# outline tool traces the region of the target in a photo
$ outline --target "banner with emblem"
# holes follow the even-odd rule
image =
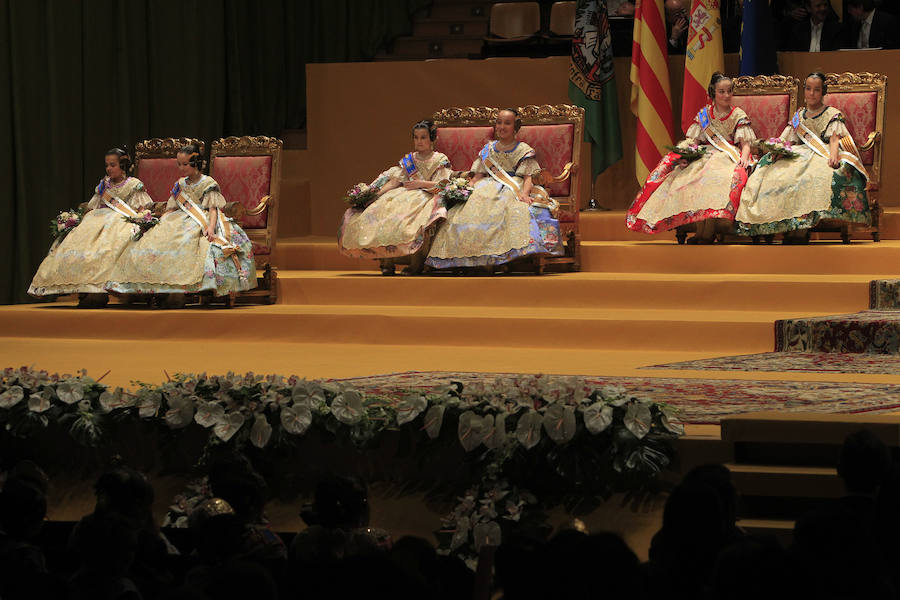
[[[612,51],[606,0],[577,0],[574,35],[572,45],[568,94],[571,101],[585,110],[585,141],[590,141],[592,148],[592,172],[593,178],[623,157]]]
[[[682,129],[686,132],[700,109],[709,102],[708,88],[713,72],[724,71],[724,57],[722,35],[722,25],[719,0],[693,0],[692,5],[686,51],[682,111]]]

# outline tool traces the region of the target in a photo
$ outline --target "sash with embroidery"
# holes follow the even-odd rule
[[[242,280],[246,280],[248,276],[245,269],[241,267],[239,259],[237,255],[240,251],[239,247],[229,241],[231,236],[231,221],[220,210],[217,219],[216,234],[210,243],[220,248],[225,256],[231,258]],[[200,226],[202,236],[208,229],[209,223],[205,211],[192,200],[180,186],[177,182],[172,191],[172,196],[176,201],[182,211]]]
[[[714,147],[728,156],[736,164],[740,162],[741,152],[713,127],[713,117],[710,107],[706,106],[701,109],[698,114],[698,121],[708,142]]]
[[[492,142],[488,142],[484,147],[479,154],[483,164],[489,175],[497,182],[511,190],[517,197],[521,188],[517,181],[495,162],[490,153],[491,146]],[[537,201],[532,202],[532,205],[548,209],[554,218],[558,215],[559,207],[558,202],[551,198],[544,188],[540,186],[532,186],[531,196],[537,198]],[[522,158],[529,158],[529,154]]]
[[[410,180],[414,179],[416,174],[418,170],[412,152],[410,152],[401,159],[399,164],[406,174]]]
[[[830,149],[821,138],[804,124],[801,115],[802,108],[796,112],[792,118],[791,125],[796,135],[817,154],[828,160],[830,156]],[[869,176],[859,157],[859,152],[851,136],[840,137],[838,155],[841,162],[845,162],[861,173],[868,182]]]
[[[137,217],[139,214],[124,201],[112,193],[112,189],[104,178],[97,187],[96,191],[104,205],[125,218]],[[132,231],[135,235],[140,228],[136,224],[132,224]]]

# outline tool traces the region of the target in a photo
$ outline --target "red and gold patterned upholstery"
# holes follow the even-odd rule
[[[793,114],[791,107],[794,96],[793,90],[791,93],[750,95],[734,95],[733,104],[743,109],[751,120],[753,129],[758,138],[763,140],[779,136],[790,121]]]
[[[210,174],[218,183],[227,201],[239,203],[244,209],[237,218],[253,244],[253,250],[258,267],[267,264],[274,248],[277,228],[277,205],[280,189],[280,162],[282,141],[274,138],[245,136],[223,138],[213,142],[211,146]]]
[[[192,138],[153,138],[137,143],[135,147],[135,174],[143,183],[147,192],[154,202],[166,202],[175,183],[181,176],[177,166],[176,157],[177,153],[182,147],[193,144],[199,147],[202,155],[205,151],[205,145],[202,141]]]
[[[830,90],[824,99],[825,104],[835,107],[841,111],[845,119],[847,127],[858,147],[865,144],[870,133],[876,131],[877,93],[873,91],[847,92],[837,92]],[[861,151],[861,158],[864,165],[868,166],[873,164],[874,156],[874,150]]]
[[[517,108],[522,125],[517,137],[534,148],[537,160],[541,167],[553,175],[561,174],[568,163],[578,165],[583,138],[584,112],[580,107],[568,105],[530,105]],[[484,144],[493,139],[493,124],[499,109],[491,107],[447,108],[435,113],[433,119],[438,129],[435,149],[447,155],[454,170],[468,171]],[[567,239],[566,257],[541,258],[537,267],[539,271],[547,264],[563,263],[577,270],[580,263],[579,235],[578,230],[580,178],[566,176],[545,185],[548,192],[560,204],[559,219],[562,232]]]

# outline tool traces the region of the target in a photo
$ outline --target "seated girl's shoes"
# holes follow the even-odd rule
[[[108,302],[108,295],[105,293],[83,293],[79,295],[78,308],[103,308],[107,306]]]

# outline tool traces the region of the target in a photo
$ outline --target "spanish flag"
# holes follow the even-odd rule
[[[682,129],[686,131],[701,108],[709,103],[708,86],[713,73],[717,71],[724,71],[724,58],[722,36],[722,24],[720,14],[720,0],[692,0],[692,5],[686,51],[684,84],[682,110]]]
[[[635,7],[631,72],[631,110],[637,119],[635,159],[636,176],[639,184],[643,185],[648,175],[666,152],[665,146],[673,143],[673,119],[668,67],[667,40],[664,13],[663,0],[636,0]]]

